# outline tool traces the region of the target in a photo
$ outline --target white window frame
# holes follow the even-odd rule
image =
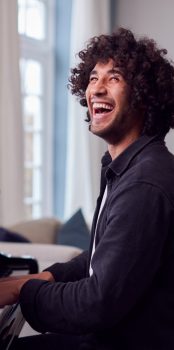
[[[43,108],[43,138],[42,142],[43,146],[42,152],[43,156],[42,171],[42,211],[41,216],[48,216],[53,214],[53,129],[54,107],[54,44],[55,36],[54,38],[55,18],[55,0],[41,0],[46,3],[47,9],[47,15],[48,21],[46,25],[48,31],[47,39],[42,41],[40,40],[33,39],[22,34],[20,36],[21,58],[28,59],[33,59],[41,62],[44,72],[45,80],[45,84],[43,84],[43,99],[44,103]]]

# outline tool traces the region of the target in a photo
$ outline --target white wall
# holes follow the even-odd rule
[[[174,61],[174,0],[117,0],[116,13],[116,22],[117,26],[122,26],[130,29],[138,35],[144,35],[155,39],[160,46],[168,50],[168,57]],[[166,142],[169,149],[174,153],[174,132],[173,130],[169,132],[166,138]]]

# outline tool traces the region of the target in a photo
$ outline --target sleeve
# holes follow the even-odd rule
[[[106,227],[99,242],[96,247],[92,260],[93,276],[72,282],[62,282],[52,283],[43,281],[33,280],[28,281],[22,288],[20,296],[21,309],[26,319],[31,325],[34,328],[40,332],[48,331],[55,332],[78,333],[100,331],[115,325],[126,317],[149,289],[161,263],[161,257],[164,245],[169,228],[171,211],[170,204],[164,194],[157,187],[144,183],[138,183],[121,190],[110,199],[107,215],[107,220]],[[100,223],[97,228],[100,232]]]
[[[88,251],[84,251],[79,255],[71,260],[65,263],[56,263],[53,265],[45,269],[44,271],[48,271],[51,272],[55,280],[56,281],[67,282],[80,280],[80,279],[85,277],[87,272],[88,256]]]

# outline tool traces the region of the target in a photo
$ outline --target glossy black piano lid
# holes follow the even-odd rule
[[[0,315],[0,349],[3,350],[8,350],[11,345],[19,335],[23,326],[25,322],[25,320],[22,314],[19,303],[14,305],[8,306],[5,307]]]
[[[11,274],[14,271],[18,271],[18,270],[22,271],[23,270],[27,270],[29,274],[30,273],[37,273],[38,271],[38,265],[37,260],[31,257],[21,256],[23,257],[17,257],[6,254],[2,252],[0,252],[0,277]]]

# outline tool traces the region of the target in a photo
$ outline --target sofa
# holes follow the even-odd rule
[[[0,250],[6,253],[14,255],[28,255],[32,256],[37,259],[39,266],[40,271],[49,265],[55,262],[65,262],[71,259],[80,253],[82,250],[74,246],[71,246],[55,244],[55,237],[58,235],[60,227],[63,225],[58,219],[53,217],[54,218],[44,218],[35,220],[31,220],[20,222],[7,228],[12,232],[16,232],[22,236],[30,241],[32,243],[22,243],[0,242]]]
[[[38,262],[39,267],[39,271],[41,271],[52,264],[56,262],[65,262],[71,259],[80,254],[82,250],[74,246],[55,244],[55,238],[58,234],[60,228],[62,224],[58,219],[53,217],[54,218],[46,218],[35,220],[21,222],[7,228],[12,232],[16,232],[30,241],[30,243],[22,243],[0,242],[0,250],[1,252],[15,256],[30,256],[35,258]],[[20,336],[32,335],[36,333],[35,331],[31,329],[29,325],[25,322],[24,326],[21,332]]]

